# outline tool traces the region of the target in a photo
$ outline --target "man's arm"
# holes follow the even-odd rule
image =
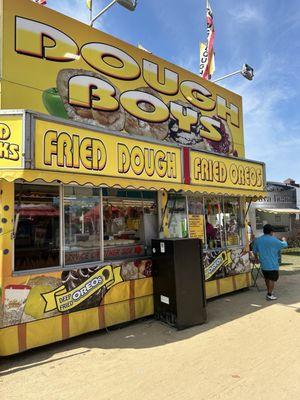
[[[281,237],[283,238],[280,240],[276,238],[276,242],[278,246],[278,248],[280,251],[283,247],[284,248],[288,247],[287,241],[285,237]]]
[[[285,248],[289,246],[288,245],[287,241],[285,237],[282,237],[281,242],[280,240],[281,248]]]

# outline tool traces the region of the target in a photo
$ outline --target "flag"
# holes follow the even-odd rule
[[[86,5],[89,10],[93,9],[92,8],[92,0],[86,0]]]
[[[215,34],[213,15],[211,7],[208,0],[206,2],[206,13],[207,35],[207,40],[206,44],[200,43],[200,76],[206,79],[210,79],[215,69],[214,51],[213,49]]]
[[[41,5],[46,5],[47,4],[47,0],[31,0],[34,2]]]
[[[209,66],[208,74],[209,78],[213,75],[213,74],[215,70],[215,57],[214,52],[212,53],[210,62],[209,63],[208,52],[207,43],[200,43],[200,75],[202,78],[207,67],[208,64]]]

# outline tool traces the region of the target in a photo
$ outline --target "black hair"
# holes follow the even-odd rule
[[[274,233],[274,231],[273,227],[269,224],[267,224],[263,226],[263,233],[266,234],[271,234],[273,231]]]

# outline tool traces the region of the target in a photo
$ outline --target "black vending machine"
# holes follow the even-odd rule
[[[155,317],[160,320],[169,324],[179,329],[184,329],[196,325],[204,323],[207,319],[206,306],[205,283],[202,256],[202,248],[200,239],[152,239],[153,272],[154,306]]]

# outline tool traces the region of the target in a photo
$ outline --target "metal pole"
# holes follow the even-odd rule
[[[116,3],[117,3],[117,0],[114,0],[103,9],[93,18],[92,18],[90,22],[90,26],[93,26],[93,23],[103,14]]]
[[[93,0],[91,0],[91,7],[89,11],[90,11],[90,17],[89,22],[90,20],[90,25],[92,26],[93,21],[92,23],[93,15]]]
[[[212,81],[214,83],[224,79],[235,75],[243,73],[242,72],[242,70],[240,70],[235,72],[234,72],[226,75],[217,79]]]

